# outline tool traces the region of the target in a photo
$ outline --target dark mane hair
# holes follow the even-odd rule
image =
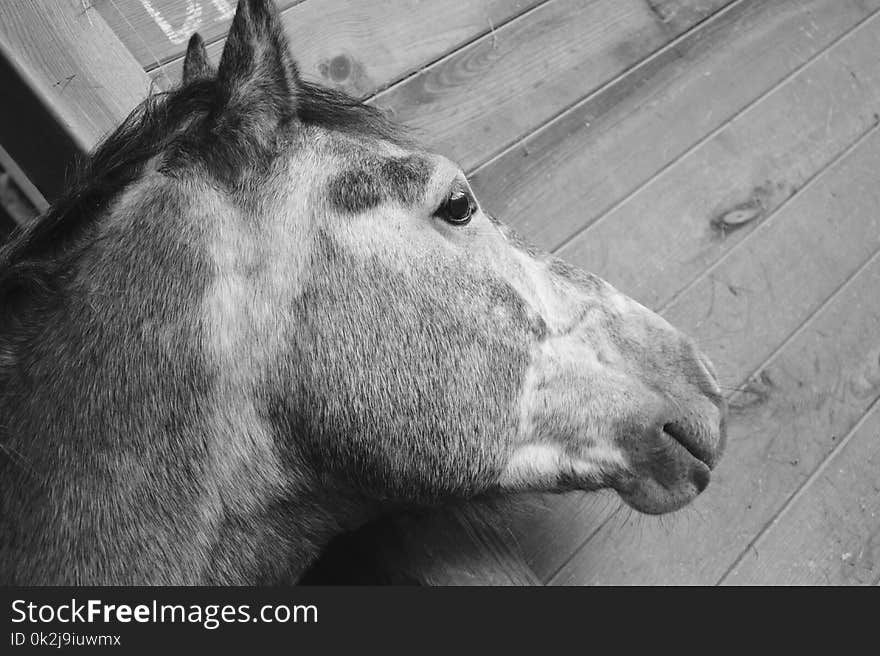
[[[54,203],[45,214],[12,235],[8,243],[0,248],[0,300],[9,286],[51,269],[53,261],[98,217],[103,213],[120,193],[140,176],[146,163],[162,154],[161,171],[171,174],[182,163],[205,162],[208,150],[221,148],[224,156],[247,144],[240,142],[221,144],[213,143],[212,123],[221,109],[216,79],[199,79],[171,91],[153,93],[130,113],[120,126],[100,143],[91,155],[77,162],[66,193]],[[389,120],[378,110],[342,92],[301,80],[296,99],[297,117],[300,122],[363,137],[406,142],[403,130]],[[248,157],[221,157],[224,166],[245,166]]]

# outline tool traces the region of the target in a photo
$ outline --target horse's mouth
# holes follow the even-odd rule
[[[719,461],[722,449],[709,446],[678,424],[667,423],[657,430],[650,458],[631,462],[631,472],[615,477],[611,485],[628,505],[645,514],[662,514],[675,511],[689,504],[709,486],[712,470]]]

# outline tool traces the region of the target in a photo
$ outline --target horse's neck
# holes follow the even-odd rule
[[[167,436],[141,429],[133,441],[139,449],[122,448],[115,454],[104,450],[109,441],[132,441],[132,435],[88,434],[89,418],[81,417],[82,429],[18,433],[18,440],[5,433],[0,440],[9,445],[0,456],[0,533],[9,539],[0,540],[0,582],[34,584],[252,584],[294,581],[333,536],[356,525],[362,509],[351,506],[351,524],[338,514],[347,502],[331,493],[322,496],[303,484],[267,488],[251,470],[229,466],[217,451],[230,443],[232,436],[198,436],[205,449],[204,458],[183,451],[175,453],[160,446]],[[153,442],[156,452],[140,452],[146,442]],[[59,456],[50,460],[40,455],[46,449]],[[27,447],[31,444],[42,441],[40,448]]]
[[[337,512],[347,504],[328,491],[316,491],[316,482],[281,460],[262,424],[242,421],[241,407],[214,393],[207,372],[186,358],[166,358],[147,343],[125,342],[120,353],[101,351],[103,344],[59,323],[47,330],[45,347],[28,352],[25,364],[3,372],[0,387],[0,536],[0,582],[41,583],[233,583],[244,584],[296,578],[331,537],[349,525]],[[350,517],[357,518],[361,510],[350,505]]]

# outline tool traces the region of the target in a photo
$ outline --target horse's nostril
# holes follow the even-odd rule
[[[663,424],[663,431],[687,450],[693,457],[702,462],[710,468],[713,467],[716,457],[708,445],[702,444],[699,438],[695,437],[681,426],[673,422]]]

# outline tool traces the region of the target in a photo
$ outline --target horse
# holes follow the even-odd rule
[[[379,110],[303,78],[290,51],[277,10],[269,0],[240,0],[217,68],[213,66],[197,33],[189,40],[181,85],[170,91],[152,93],[87,159],[61,199],[0,250],[0,582],[7,584],[234,585],[296,582],[331,540],[387,513],[492,495],[612,488],[631,507],[648,514],[672,513],[704,491],[725,447],[724,403],[713,367],[690,338],[601,279],[534,248],[480,205],[459,165],[427,149]]]

